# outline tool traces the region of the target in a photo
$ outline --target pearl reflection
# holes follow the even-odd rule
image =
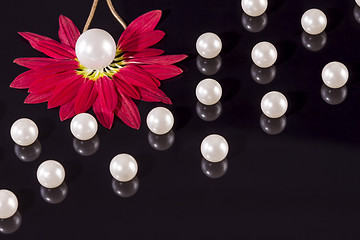
[[[39,140],[36,140],[34,143],[28,146],[22,146],[15,144],[14,147],[14,151],[16,156],[21,160],[25,162],[30,162],[34,161],[40,156],[41,152],[41,144]]]
[[[175,139],[175,134],[173,130],[171,130],[171,131],[163,135],[159,135],[155,134],[150,131],[148,133],[148,141],[151,147],[153,147],[155,150],[162,151],[169,149],[174,143]]]
[[[360,7],[357,5],[355,5],[353,12],[354,17],[356,21],[360,24]]]
[[[327,103],[331,105],[337,105],[341,103],[346,99],[347,95],[347,87],[345,86],[336,89],[330,88],[324,84],[323,84],[321,88],[321,96],[323,100]]]
[[[327,35],[325,31],[321,33],[316,35],[312,35],[307,33],[304,31],[302,34],[301,38],[303,46],[310,51],[317,52],[315,51],[320,51],[326,45],[327,41]]]
[[[222,111],[222,105],[220,101],[213,105],[205,105],[198,101],[196,106],[196,110],[197,114],[202,120],[207,121],[213,121],[215,120],[221,115]]]
[[[211,59],[207,59],[202,57],[199,55],[196,60],[196,64],[199,71],[205,75],[209,75],[208,76],[216,74],[221,68],[222,64],[222,59],[220,55],[219,55],[216,57]]]
[[[66,197],[68,193],[68,188],[66,183],[64,181],[61,185],[55,188],[46,188],[42,186],[41,185],[40,191],[42,198],[47,202],[51,204],[57,204],[63,201]]]
[[[139,186],[139,181],[137,177],[136,177],[131,180],[127,182],[120,182],[113,178],[112,183],[112,187],[114,192],[119,196],[124,198],[128,198],[134,195],[135,195],[138,190]]]
[[[263,14],[259,16],[255,17],[250,16],[244,13],[242,15],[242,24],[245,29],[250,32],[255,33],[262,31],[266,26],[268,21],[268,18],[266,13]]]
[[[260,84],[267,84],[273,81],[276,75],[276,69],[275,65],[272,66],[268,68],[261,68],[253,64],[251,68],[251,75],[254,81]]]
[[[285,129],[287,122],[285,115],[279,118],[270,118],[263,114],[262,114],[260,118],[260,125],[263,131],[268,134],[271,135],[275,135],[280,133]]]
[[[227,171],[228,169],[228,162],[227,158],[219,162],[213,163],[215,162],[210,162],[203,158],[201,162],[201,168],[203,172],[207,177],[215,179],[222,177]]]
[[[100,141],[98,136],[96,134],[92,139],[86,140],[80,140],[76,138],[73,139],[73,145],[74,149],[79,155],[86,156],[90,156],[96,153],[99,148],[100,144]]]
[[[21,214],[17,211],[12,217],[5,219],[0,219],[0,232],[4,234],[11,234],[17,231],[20,227],[22,222],[22,218]]]

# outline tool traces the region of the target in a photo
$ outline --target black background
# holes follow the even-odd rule
[[[0,234],[1,239],[241,239],[360,239],[360,107],[360,47],[360,25],[354,18],[355,0],[269,0],[266,29],[258,33],[247,32],[242,23],[243,12],[239,0],[191,0],[114,1],[115,8],[127,23],[146,12],[157,8],[165,11],[158,28],[167,32],[166,38],[157,46],[170,54],[185,53],[190,57],[178,65],[184,69],[184,75],[164,82],[161,88],[172,100],[174,105],[168,107],[175,116],[175,143],[168,151],[157,151],[150,146],[145,120],[147,114],[157,103],[139,103],[142,125],[139,131],[131,129],[117,119],[112,129],[99,128],[100,149],[90,157],[81,156],[73,149],[73,138],[69,129],[70,121],[60,122],[57,109],[47,110],[46,104],[30,105],[23,104],[27,91],[8,88],[12,80],[27,69],[11,63],[17,57],[42,56],[16,33],[20,31],[34,32],[57,40],[58,16],[62,14],[72,19],[79,29],[83,28],[91,7],[91,1],[63,1],[34,0],[2,2],[1,27],[0,148],[0,187],[12,190],[18,196],[22,225],[13,235]],[[208,30],[217,34],[223,39],[222,67],[213,77],[223,86],[222,115],[216,120],[208,123],[199,118],[196,111],[195,87],[199,81],[207,77],[197,69],[195,42],[200,35]],[[66,168],[68,193],[65,200],[59,204],[49,204],[42,198],[36,176],[38,164],[47,159],[57,159]],[[112,190],[112,178],[108,169],[111,160],[117,153],[131,153],[139,163],[139,189],[132,198],[120,198]],[[30,117],[38,124],[42,153],[36,161],[24,162],[17,158],[9,132],[12,123],[20,117]],[[208,178],[201,169],[200,143],[204,137],[212,133],[223,135],[229,142],[228,169],[224,176],[218,179]],[[263,95],[272,90],[282,91],[288,98],[287,126],[283,132],[275,136],[266,134],[260,126],[260,101]],[[329,105],[321,97],[321,70],[329,61],[342,61],[348,67],[350,75],[346,99],[340,105]],[[316,53],[303,47],[300,19],[305,10],[316,7],[324,11],[328,17],[327,42],[324,48]],[[258,84],[251,77],[251,49],[257,43],[264,40],[272,42],[279,51],[275,79],[267,85]],[[101,28],[111,33],[117,41],[123,29],[113,18],[104,1],[100,2],[91,26]]]

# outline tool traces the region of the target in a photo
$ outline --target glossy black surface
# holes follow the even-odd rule
[[[87,144],[74,141],[69,129],[70,121],[60,122],[57,109],[48,110],[46,104],[32,105],[23,104],[27,91],[8,88],[11,81],[26,69],[11,63],[17,57],[42,56],[16,33],[20,31],[33,32],[57,39],[59,14],[67,15],[82,30],[92,3],[86,0],[68,1],[4,1],[0,17],[1,28],[0,135],[0,187],[12,190],[19,198],[19,213],[7,222],[0,221],[0,232],[15,232],[11,235],[0,233],[0,239],[283,239],[359,239],[360,235],[360,53],[359,42],[360,36],[359,9],[353,0],[270,0],[265,22],[261,19],[260,26],[244,17],[239,0],[152,0],[114,1],[114,6],[127,23],[145,12],[155,9],[164,9],[164,15],[158,27],[166,32],[166,37],[157,47],[165,50],[167,54],[185,53],[190,57],[178,65],[184,69],[184,74],[169,81],[164,81],[161,88],[173,101],[173,106],[167,106],[175,116],[174,141],[165,152],[154,149],[155,138],[149,136],[145,121],[147,113],[154,107],[163,105],[155,103],[139,103],[142,120],[141,130],[132,130],[117,119],[111,131],[100,126],[96,139]],[[261,120],[260,101],[263,95],[272,90],[281,91],[288,98],[289,104],[285,127],[278,135],[270,135],[263,131],[265,121]],[[49,204],[42,196],[49,197],[36,180],[36,168],[45,159],[56,159],[65,166],[67,190],[54,193],[55,197],[67,197],[57,204]],[[195,88],[199,81],[208,77],[216,78],[222,86],[221,113],[214,121],[205,121],[199,116]],[[274,43],[279,53],[275,76],[270,72],[271,81],[264,85],[254,81],[250,53],[254,44],[265,40]],[[20,117],[29,117],[37,123],[40,133],[38,147],[29,150],[15,149],[9,133],[11,124]],[[200,152],[200,144],[203,138],[212,132],[226,137],[230,148],[226,164],[214,166],[203,162]],[[139,163],[139,170],[136,181],[127,186],[114,182],[109,171],[109,163],[117,153],[131,153]],[[206,31],[217,33],[224,42],[220,60],[211,64],[198,60],[195,46],[196,39]],[[321,70],[329,61],[342,61],[349,68],[350,78],[345,88],[335,92],[322,87]],[[326,13],[329,23],[325,34],[316,39],[304,35],[300,23],[301,14],[313,7],[321,9]],[[122,31],[121,27],[113,18],[104,1],[100,1],[91,27],[103,28],[118,39]]]

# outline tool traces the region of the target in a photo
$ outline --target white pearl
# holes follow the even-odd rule
[[[0,219],[4,219],[9,218],[15,214],[18,208],[18,200],[16,196],[13,192],[10,191],[5,189],[1,189],[0,192]]]
[[[136,175],[138,170],[138,166],[136,161],[131,155],[124,153],[123,154],[119,154],[117,155],[111,160],[110,165],[110,172],[113,177],[114,178],[118,181],[122,182],[126,182],[132,180]]]
[[[321,10],[317,9],[309,9],[302,15],[301,22],[302,27],[304,31],[310,34],[315,35],[319,34],[325,30],[327,24],[327,20],[326,16]]]
[[[36,124],[31,120],[27,118],[21,118],[14,122],[12,126],[11,127],[10,133],[11,137],[15,143],[21,146],[28,146],[35,142],[38,136],[38,128]]]
[[[325,66],[322,71],[322,79],[325,85],[331,88],[339,88],[345,85],[348,80],[349,74],[347,67],[343,64],[339,62],[333,61],[335,62],[331,62],[326,65]]]
[[[160,135],[168,133],[172,128],[174,123],[174,118],[171,112],[167,109],[163,107],[157,107],[153,109],[148,113],[146,121],[147,121],[147,125],[150,131],[156,134]]]
[[[216,134],[212,134],[203,139],[202,143],[201,144],[201,152],[204,158],[209,161],[212,162],[219,162],[223,160],[227,156],[229,147],[227,142],[224,137],[221,136]]]
[[[261,101],[261,109],[266,116],[270,118],[278,118],[284,115],[287,110],[288,106],[288,103],[286,97],[281,93],[276,91],[272,91],[264,95]]]
[[[220,53],[222,48],[222,44],[221,40],[216,34],[209,32],[203,34],[197,39],[196,46],[197,52],[203,57],[208,59],[213,58],[215,58]]]
[[[76,43],[75,49],[77,57],[81,64],[88,68],[92,69],[97,70],[101,69],[111,64],[115,57],[116,53],[116,44],[112,36],[107,32],[101,29],[91,29],[81,34]]]
[[[72,133],[74,137],[80,140],[88,140],[94,137],[97,132],[98,128],[98,125],[96,119],[90,114],[86,113],[82,113],[77,115],[72,119],[70,126],[71,133]]]
[[[271,66],[276,62],[277,58],[277,51],[273,44],[263,41],[264,42],[260,42],[253,47],[251,54],[252,59],[255,64],[259,67],[263,68],[267,68]]]
[[[360,5],[360,0],[355,0],[356,3],[359,7]]]
[[[65,171],[62,165],[58,162],[54,160],[48,160],[46,161],[45,161],[38,167],[37,172],[37,178],[40,184],[46,188],[55,188],[61,185],[63,182],[65,178]]]
[[[196,96],[197,98],[202,104],[207,105],[213,105],[217,103],[220,99],[222,95],[222,90],[221,86],[216,80],[208,78],[209,79],[205,79],[198,83],[197,87],[196,88]]]
[[[268,1],[266,0],[242,0],[241,3],[242,8],[245,13],[250,16],[255,17],[262,15],[266,10],[268,5]]]

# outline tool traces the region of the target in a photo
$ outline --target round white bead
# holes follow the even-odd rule
[[[202,104],[207,105],[213,105],[217,103],[220,99],[222,95],[222,90],[221,86],[216,80],[208,78],[209,79],[205,79],[198,83],[197,87],[196,88],[196,96],[197,98]]]
[[[9,218],[15,214],[18,208],[18,200],[16,196],[13,192],[10,191],[5,189],[1,189],[0,192],[0,219],[4,219]]]
[[[114,178],[118,181],[122,182],[126,182],[132,180],[136,175],[138,170],[138,166],[136,161],[131,155],[123,153],[124,154],[119,154],[114,157],[111,161],[110,164],[110,172],[113,177]]]
[[[241,3],[242,8],[245,13],[250,16],[255,17],[262,15],[266,10],[268,5],[268,1],[266,0],[242,0]]]
[[[81,113],[73,117],[73,118],[70,125],[70,130],[74,137],[80,140],[88,140],[94,137],[97,132],[98,128],[98,125],[96,120],[91,114],[85,113]]]
[[[325,66],[322,71],[322,79],[325,85],[331,88],[339,88],[345,85],[348,80],[349,74],[347,67],[343,64],[339,62],[333,61],[335,62],[331,62],[326,65]]]
[[[40,184],[46,188],[55,188],[61,185],[63,182],[65,178],[65,171],[62,165],[58,162],[54,160],[46,160],[38,167],[37,172],[37,178]]]
[[[215,58],[220,53],[222,48],[222,44],[221,39],[215,34],[210,32],[202,34],[197,40],[196,45],[197,52],[203,57],[208,59],[211,58]]]
[[[102,69],[112,63],[116,55],[116,44],[112,36],[107,32],[101,29],[91,29],[81,34],[76,43],[75,49],[77,57],[81,64],[88,68],[96,70]]]
[[[359,7],[360,5],[360,0],[355,0],[356,3]]]
[[[147,125],[150,131],[156,134],[160,135],[165,134],[171,130],[173,126],[174,122],[174,118],[171,112],[167,109],[163,107],[157,107],[153,109],[148,113],[146,121],[147,121]]]
[[[287,110],[288,106],[288,103],[286,97],[281,93],[276,91],[272,91],[264,95],[261,101],[261,109],[262,111],[267,117],[272,118],[278,118],[284,115]]]
[[[36,124],[31,120],[27,118],[21,118],[14,122],[12,126],[11,127],[10,133],[11,137],[15,143],[21,146],[28,146],[35,142],[38,136],[38,128]]]
[[[253,62],[259,67],[263,68],[267,68],[271,66],[276,62],[277,58],[277,51],[273,44],[272,44],[268,42],[264,41],[255,45],[252,50],[251,55]]]
[[[204,158],[209,161],[212,162],[219,162],[223,160],[227,156],[229,147],[227,142],[224,137],[221,136],[216,134],[212,134],[203,139],[202,143],[201,144],[201,152]]]
[[[327,25],[327,20],[326,16],[321,10],[317,9],[309,9],[302,15],[301,22],[302,27],[304,30],[306,32],[313,35],[319,34],[324,31]]]

